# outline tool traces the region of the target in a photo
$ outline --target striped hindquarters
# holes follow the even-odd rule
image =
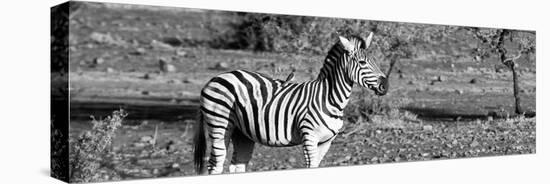
[[[201,110],[205,116],[205,123],[210,127],[211,137],[223,133],[229,124],[233,125],[249,138],[254,141],[265,145],[274,146],[284,146],[293,145],[299,143],[295,139],[294,122],[299,118],[305,108],[306,100],[303,98],[305,93],[310,91],[304,90],[307,84],[295,84],[293,83],[282,85],[285,81],[275,80],[258,73],[250,72],[241,70],[237,70],[219,75],[210,80],[201,93]]]

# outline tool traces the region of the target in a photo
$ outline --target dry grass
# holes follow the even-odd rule
[[[361,132],[375,130],[393,130],[400,129],[398,130],[416,129],[422,126],[422,121],[417,118],[417,115],[400,109],[410,103],[410,100],[405,98],[401,99],[395,99],[387,96],[383,97],[375,96],[364,90],[358,96],[358,98],[352,99],[346,108],[345,112],[349,125],[343,134],[345,137],[357,132]]]
[[[104,119],[97,120],[93,118],[92,122],[93,124],[92,130],[84,132],[75,140],[70,140],[69,168],[70,178],[70,182],[94,182],[101,181],[101,176],[97,171],[100,166],[99,162],[103,158],[103,154],[110,150],[106,149],[110,146],[118,128],[122,126],[122,121],[128,114],[122,110],[114,111],[112,115]]]

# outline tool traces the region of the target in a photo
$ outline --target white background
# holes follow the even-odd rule
[[[548,138],[548,111],[545,107],[548,100],[549,88],[542,83],[550,77],[543,71],[550,68],[545,60],[549,58],[549,15],[550,7],[543,0],[537,1],[525,0],[505,1],[458,0],[450,2],[439,0],[402,0],[398,1],[380,0],[376,1],[346,0],[323,1],[307,0],[270,0],[266,2],[250,0],[124,0],[101,0],[105,2],[112,2],[247,11],[258,12],[324,16],[444,24],[511,28],[537,30],[537,111],[537,153],[530,155],[509,156],[387,164],[255,173],[201,177],[185,177],[128,181],[119,183],[291,183],[411,183],[549,183],[550,171],[549,163],[550,149]],[[50,7],[64,2],[60,0],[18,1],[2,1],[0,21],[0,108],[0,170],[0,183],[62,183],[49,177],[49,56],[50,32],[49,27]]]

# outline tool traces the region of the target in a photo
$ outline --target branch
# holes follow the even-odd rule
[[[363,129],[367,123],[368,122],[364,122],[362,116],[359,116],[356,122],[358,125],[354,127],[351,131],[347,132],[342,135],[343,138],[347,138],[350,135],[358,131]]]
[[[515,64],[515,60],[519,59],[522,55],[522,51],[520,50],[517,55],[506,59],[503,62],[503,64],[511,68],[511,66]]]

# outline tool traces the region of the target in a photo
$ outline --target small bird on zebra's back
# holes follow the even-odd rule
[[[285,80],[284,80],[282,85],[285,86],[289,84],[290,82],[294,80],[294,71],[290,73]]]
[[[325,59],[321,70],[316,79],[299,83],[290,82],[295,78],[293,72],[285,80],[275,79],[256,72],[241,70],[227,72],[212,78],[201,91],[199,116],[194,143],[194,160],[196,171],[200,173],[218,174],[222,172],[227,150],[226,145],[225,134],[229,134],[234,150],[229,168],[229,172],[244,172],[252,156],[255,143],[276,147],[302,145],[306,167],[318,167],[320,163],[343,124],[343,112],[350,99],[353,85],[358,85],[372,90],[376,95],[386,95],[389,86],[387,77],[367,51],[374,36],[371,32],[366,39],[356,36],[343,37],[339,36],[338,40],[329,51]]]

